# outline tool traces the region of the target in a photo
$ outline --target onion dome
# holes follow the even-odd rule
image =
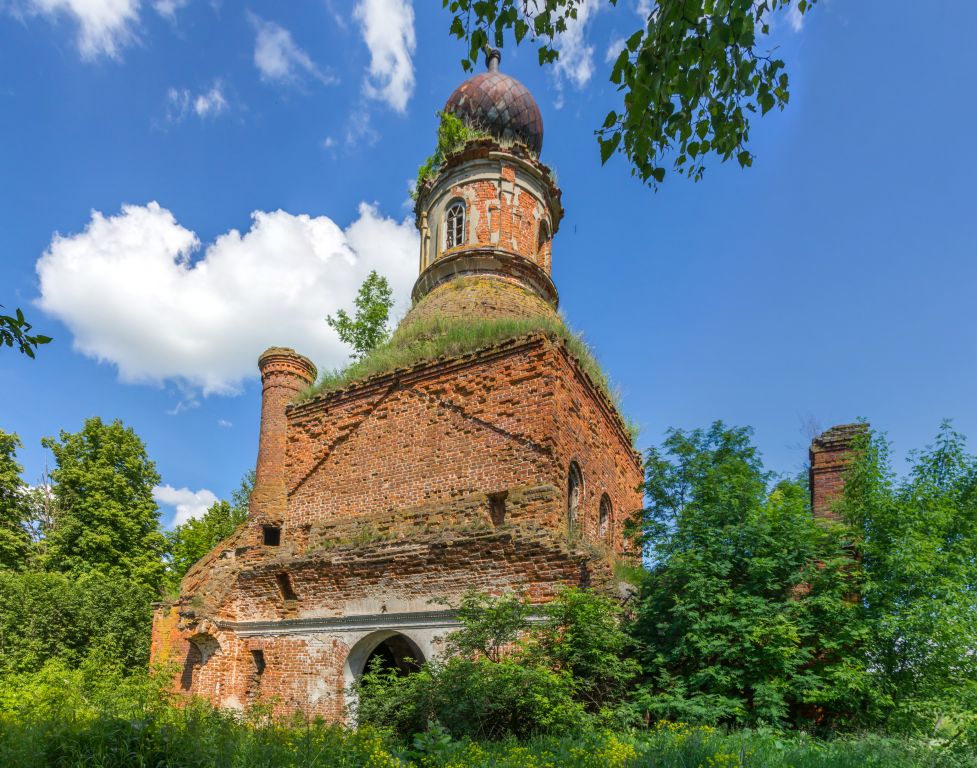
[[[452,93],[443,111],[452,113],[472,127],[487,131],[498,140],[523,142],[537,156],[542,149],[543,131],[542,119],[538,106],[527,88],[517,80],[499,71],[501,52],[491,48],[486,55],[487,71],[474,76],[463,83]]]

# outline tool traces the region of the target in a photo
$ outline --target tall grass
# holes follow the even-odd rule
[[[800,734],[754,731],[725,732],[714,728],[662,723],[647,729],[614,733],[595,728],[572,734],[487,743],[453,740],[435,728],[406,744],[394,742],[373,729],[354,730],[314,721],[276,722],[267,716],[267,708],[258,708],[247,715],[218,711],[199,701],[180,708],[174,707],[160,681],[168,677],[142,674],[125,678],[116,670],[91,665],[77,671],[53,661],[36,675],[0,678],[0,766],[7,768],[163,768],[277,768],[281,767],[366,768],[680,768],[848,768],[964,768],[975,764],[974,756],[963,743],[945,745],[867,735],[823,741]]]
[[[442,357],[450,357],[468,354],[483,348],[534,333],[543,333],[553,338],[563,340],[586,373],[611,401],[616,403],[616,394],[587,344],[558,318],[540,316],[526,319],[506,318],[456,318],[438,317],[412,323],[399,329],[389,341],[371,352],[366,358],[343,369],[324,373],[316,384],[303,394],[303,400],[339,389],[366,378]]]

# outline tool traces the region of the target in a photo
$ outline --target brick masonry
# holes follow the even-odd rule
[[[615,591],[614,564],[635,556],[624,536],[624,522],[641,507],[642,465],[619,414],[558,337],[535,331],[461,356],[428,360],[295,404],[294,400],[316,377],[313,364],[290,349],[274,348],[261,355],[262,401],[256,483],[248,521],[186,573],[178,601],[155,608],[152,661],[172,665],[174,690],[238,710],[265,701],[280,715],[298,710],[338,721],[347,715],[347,687],[362,671],[370,653],[384,642],[421,662],[439,653],[444,636],[457,624],[452,609],[467,590],[524,592],[533,602],[547,601],[566,584]],[[435,179],[419,189],[416,212],[421,238],[420,274],[413,293],[414,306],[400,327],[417,329],[433,318],[483,318],[558,322],[556,289],[551,280],[552,240],[562,217],[561,195],[548,169],[532,153],[485,138],[446,159]],[[464,243],[444,249],[445,208],[460,198],[467,205]]]
[[[838,520],[838,515],[834,508],[844,490],[846,472],[854,458],[852,451],[855,442],[868,432],[868,425],[863,423],[856,423],[835,426],[827,430],[813,440],[809,451],[811,500],[812,512],[816,518]]]

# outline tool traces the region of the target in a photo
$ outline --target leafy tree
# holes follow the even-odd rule
[[[16,460],[16,450],[22,445],[17,435],[0,430],[0,568],[15,569],[23,567],[26,562],[30,543],[30,538],[25,524],[28,516],[27,489],[21,477],[22,467]]]
[[[632,656],[632,644],[625,628],[623,612],[620,604],[603,595],[587,590],[574,588],[564,590],[556,599],[540,608],[544,619],[530,629],[529,636],[530,647],[543,665],[567,672],[573,681],[574,698],[582,703],[588,711],[598,713],[618,705],[628,694],[630,685],[641,669]]]
[[[857,459],[847,477],[845,495],[838,509],[852,527],[855,547],[864,566],[865,580],[860,592],[871,630],[869,662],[886,697],[885,702],[897,719],[930,721],[938,714],[961,709],[977,710],[977,459],[966,453],[964,438],[944,422],[933,445],[910,455],[911,468],[906,477],[897,480],[892,468],[889,446],[883,434],[865,435],[855,449]],[[915,717],[924,712],[927,719]]]
[[[114,573],[91,571],[77,575],[28,571],[14,572],[0,570],[0,674],[34,672],[50,660],[58,659],[71,666],[79,664],[96,647],[113,647],[113,659],[102,659],[103,663],[117,662],[127,669],[139,669],[148,663],[151,629],[152,605],[157,593],[148,586],[119,577]]]
[[[0,343],[9,347],[16,345],[21,353],[34,359],[37,347],[52,341],[51,337],[39,334],[29,334],[33,326],[26,319],[21,309],[17,308],[13,316],[5,315],[0,315]]]
[[[601,156],[605,163],[616,150],[624,153],[632,165],[632,172],[653,187],[664,180],[666,157],[673,156],[673,169],[697,180],[702,178],[706,156],[716,155],[724,162],[734,157],[743,168],[752,164],[753,156],[747,148],[751,115],[785,107],[789,98],[789,81],[783,62],[761,47],[761,42],[769,33],[771,15],[792,5],[799,13],[806,13],[816,0],[658,0],[650,3],[645,25],[629,36],[614,64],[610,79],[622,95],[620,108],[609,112],[597,133]],[[441,0],[452,15],[450,34],[469,43],[469,53],[462,63],[466,70],[474,68],[481,48],[491,41],[501,48],[509,30],[518,45],[527,35],[537,43],[540,65],[558,59],[558,36],[577,15],[581,0],[547,0],[543,3],[520,0]]]
[[[377,725],[405,738],[423,732],[433,723],[440,724],[451,736],[487,740],[575,731],[585,724],[586,717],[581,705],[573,699],[572,681],[567,673],[555,671],[543,666],[525,664],[510,656],[495,663],[483,657],[453,656],[430,661],[417,672],[401,676],[397,671],[376,666],[365,674],[356,687],[358,696],[357,717],[359,723]]]
[[[167,584],[170,589],[178,589],[180,581],[189,569],[221,541],[229,536],[247,519],[250,496],[254,483],[253,469],[242,480],[240,487],[232,493],[232,502],[221,500],[214,503],[201,518],[189,520],[166,534],[168,559],[167,568]]]
[[[863,711],[873,686],[859,650],[868,635],[859,605],[850,596],[857,590],[858,566],[846,550],[841,528],[812,520],[806,488],[796,481],[779,481],[768,491],[772,477],[764,471],[748,429],[728,429],[719,421],[706,430],[670,431],[661,451],[651,448],[647,457],[645,489],[649,503],[638,526],[653,566],[641,594],[635,630],[646,678],[635,703],[640,712],[664,718],[733,723],[835,722],[855,719]]]
[[[376,724],[406,737],[426,729],[431,721],[441,724],[452,736],[489,739],[557,732],[581,727],[596,715],[608,716],[626,694],[626,686],[637,670],[635,664],[624,657],[629,640],[622,624],[620,608],[607,597],[584,589],[566,589],[546,605],[532,605],[516,593],[492,596],[471,592],[465,595],[458,610],[459,628],[448,636],[444,658],[427,662],[418,672],[404,676],[379,666],[368,671],[356,688],[359,697],[358,720]]]
[[[459,628],[447,637],[448,652],[452,655],[475,657],[483,657],[493,662],[501,661],[527,627],[533,608],[522,595],[510,592],[497,597],[472,591],[464,596],[458,609]]]
[[[363,360],[368,353],[388,339],[390,333],[388,325],[389,311],[393,305],[392,290],[385,277],[378,275],[376,271],[372,271],[360,287],[354,303],[356,307],[355,316],[351,318],[345,310],[339,309],[335,318],[329,315],[326,320],[330,327],[334,328],[343,342],[353,347],[353,360]]]
[[[78,433],[61,432],[59,439],[44,438],[41,443],[53,452],[56,464],[50,475],[58,512],[46,539],[46,563],[49,569],[77,575],[92,571],[111,572],[158,590],[162,581],[164,566],[162,560],[165,540],[158,526],[158,509],[151,492],[160,478],[140,438],[118,420],[108,423],[96,417],[87,420]]]

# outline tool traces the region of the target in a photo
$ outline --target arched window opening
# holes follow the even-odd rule
[[[601,538],[607,538],[610,531],[610,525],[612,510],[611,502],[606,492],[601,499],[599,510],[599,516],[598,533]]]
[[[582,475],[576,462],[571,462],[569,469],[568,478],[567,515],[568,532],[572,535],[576,530],[578,519],[578,514],[583,492],[583,484]]]
[[[465,204],[461,201],[456,201],[449,206],[446,213],[445,224],[445,249],[450,249],[464,244],[465,238]]]

